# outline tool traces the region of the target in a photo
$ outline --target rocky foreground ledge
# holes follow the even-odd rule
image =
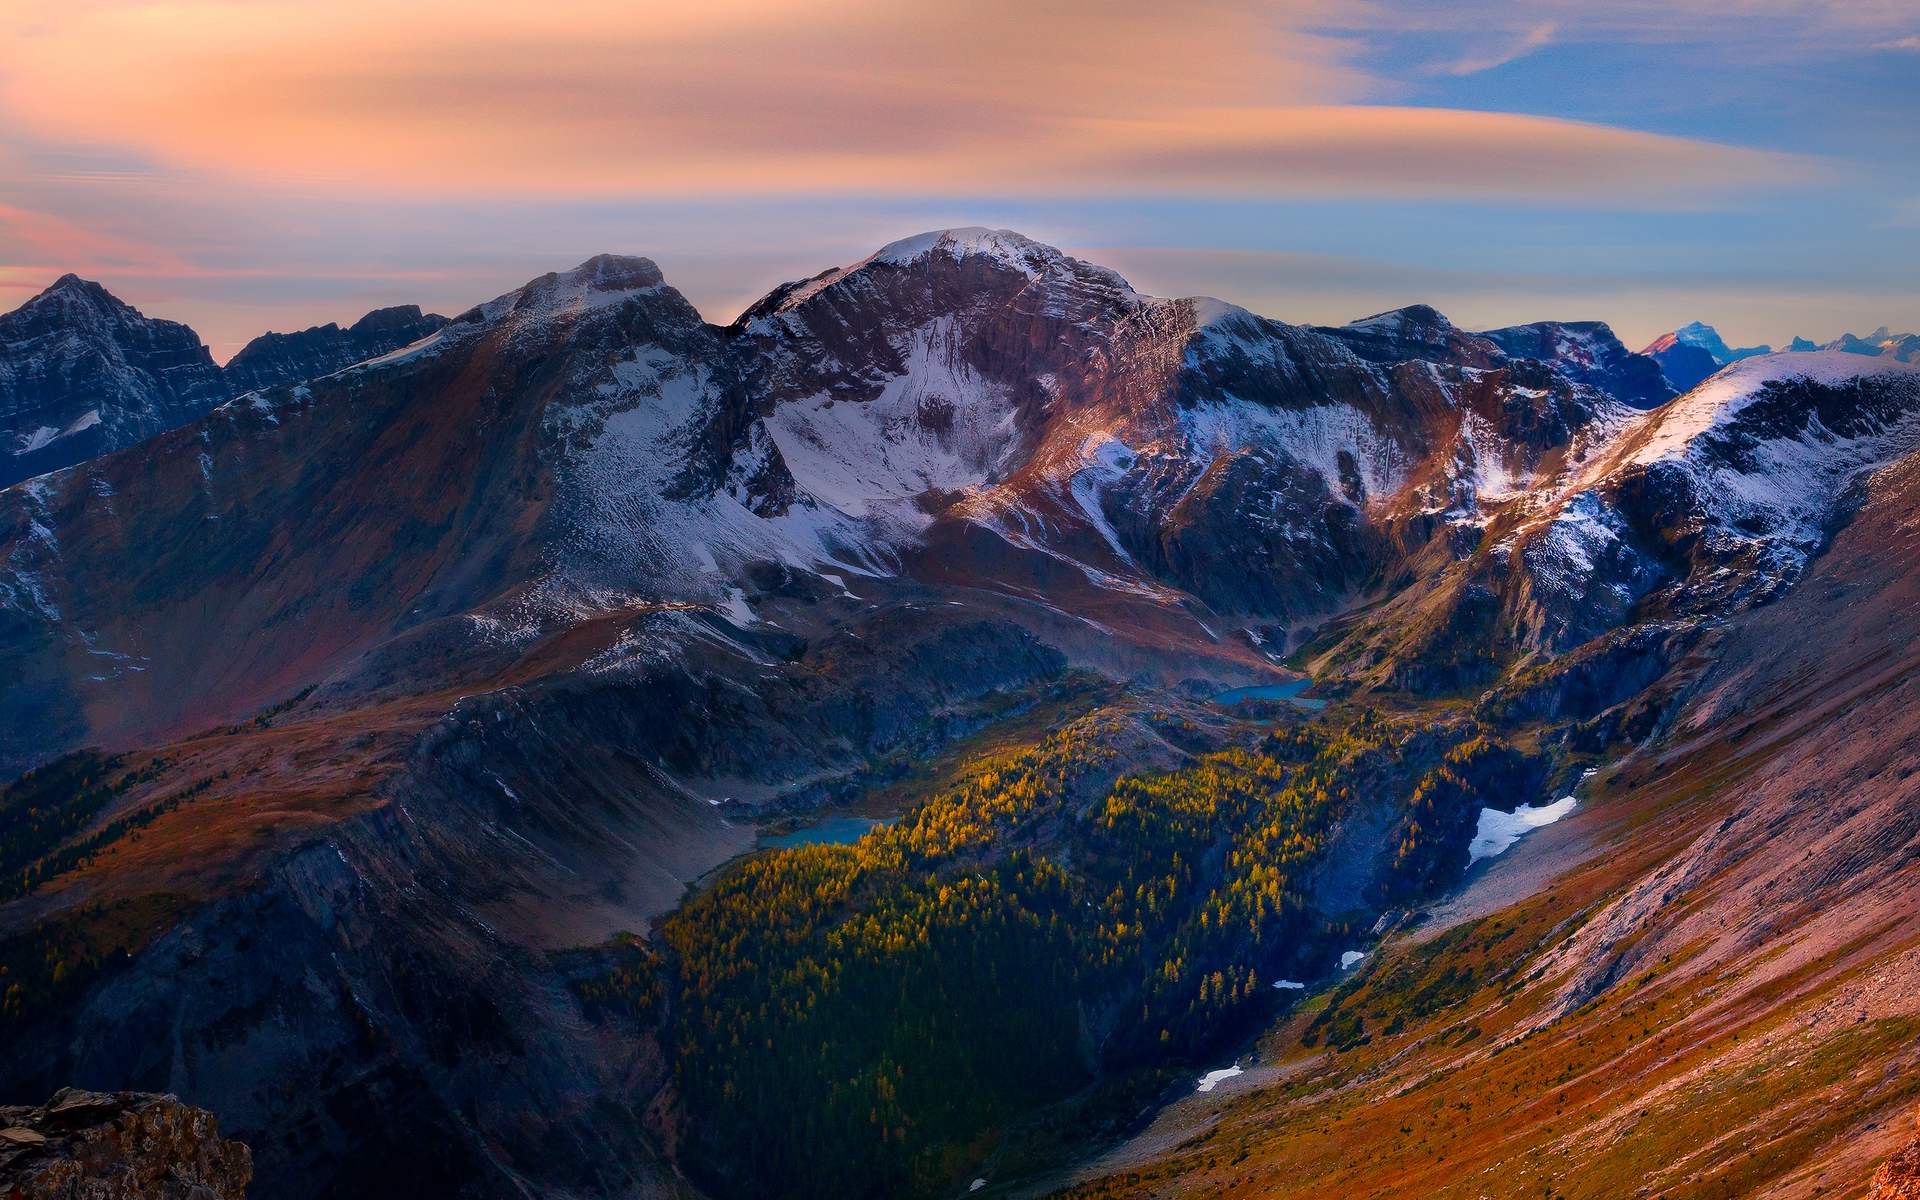
[[[1878,1168],[1870,1182],[1868,1200],[1920,1200],[1920,1132],[1916,1134],[1912,1139]]]
[[[219,1139],[216,1120],[209,1112],[183,1104],[175,1096],[133,1092],[97,1093],[68,1088],[56,1093],[43,1107],[0,1106],[0,1200],[226,1200],[242,1200],[253,1169],[250,1149],[240,1142]]]

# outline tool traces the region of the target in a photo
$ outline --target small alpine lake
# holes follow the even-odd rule
[[[872,830],[890,824],[891,820],[842,815],[829,816],[810,826],[779,836],[762,836],[757,844],[759,848],[791,848],[807,845],[849,845]]]
[[[1303,708],[1317,711],[1326,708],[1326,700],[1303,698],[1298,694],[1311,686],[1314,682],[1310,677],[1279,684],[1243,687],[1222,692],[1211,698],[1215,704],[1232,705],[1244,700],[1285,700]]]

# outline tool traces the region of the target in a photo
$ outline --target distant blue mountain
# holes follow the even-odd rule
[[[1643,352],[1660,363],[1663,373],[1676,390],[1686,392],[1731,362],[1771,352],[1769,345],[1737,349],[1730,349],[1714,328],[1696,320],[1657,339]]]

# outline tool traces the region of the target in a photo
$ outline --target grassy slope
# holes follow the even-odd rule
[[[1685,970],[1703,944],[1671,954],[1559,1023],[1536,1024],[1555,994],[1549,954],[1664,851],[1718,818],[1719,780],[1704,779],[1710,797],[1677,826],[1656,816],[1667,795],[1624,800],[1622,845],[1544,893],[1426,943],[1402,942],[1329,997],[1332,1011],[1361,1017],[1368,1041],[1343,1052],[1305,1048],[1301,1039],[1326,1013],[1313,1005],[1267,1036],[1268,1061],[1309,1063],[1300,1080],[1221,1103],[1219,1121],[1149,1167],[1089,1181],[1071,1190],[1075,1196],[1226,1194],[1278,1196],[1749,1196],[1780,1182],[1790,1194],[1858,1194],[1865,1175],[1847,1167],[1850,1136],[1868,1122],[1896,1125],[1920,1089],[1911,1068],[1920,1058],[1920,1017],[1908,1012],[1836,1022],[1826,1010],[1872,971],[1920,942],[1920,930],[1894,918],[1776,978],[1761,978],[1761,966],[1780,949],[1771,942],[1702,971]]]

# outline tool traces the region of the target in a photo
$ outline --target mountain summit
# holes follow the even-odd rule
[[[1658,361],[1672,386],[1680,391],[1688,391],[1720,368],[1742,359],[1770,353],[1772,347],[1765,345],[1737,350],[1729,348],[1713,327],[1694,321],[1655,340],[1642,352]]]
[[[120,448],[191,420],[229,397],[221,372],[191,328],[169,321],[149,319],[96,285],[69,273],[13,312],[0,317],[0,436],[6,454],[0,458],[0,486]]]

